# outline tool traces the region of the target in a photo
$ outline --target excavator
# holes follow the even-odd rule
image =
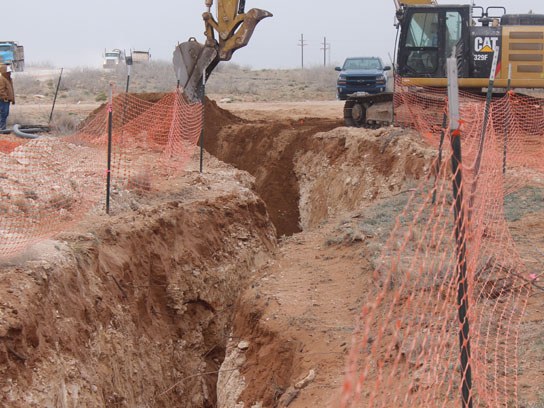
[[[488,86],[495,52],[499,55],[494,87],[500,88],[544,88],[544,14],[507,14],[505,7],[481,7],[470,5],[438,5],[435,0],[395,0],[398,35],[396,57],[396,67],[397,85],[416,88],[426,87],[447,88],[447,58],[455,56],[458,65],[459,87],[467,92],[480,93]],[[363,93],[350,95],[344,104],[344,121],[346,126],[365,127],[380,127],[393,123],[393,92],[372,95]],[[347,81],[371,80],[371,78],[347,78]]]
[[[204,45],[200,43],[193,37],[176,47],[173,56],[174,67],[179,84],[186,98],[191,102],[202,100],[204,85],[213,70],[220,61],[229,61],[236,50],[247,45],[258,23],[265,18],[273,16],[270,12],[253,8],[245,13],[245,0],[217,0],[216,12],[217,20],[211,12],[214,0],[204,0],[207,11],[203,13],[206,40]]]

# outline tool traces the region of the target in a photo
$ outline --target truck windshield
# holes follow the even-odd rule
[[[7,45],[1,45],[0,47],[0,51],[11,51],[11,46]]]
[[[108,57],[119,57],[119,54],[115,53],[106,53],[105,56]]]
[[[344,64],[343,69],[346,70],[353,69],[372,70],[376,69],[381,71],[382,67],[381,61],[377,58],[354,58],[352,59],[347,59]]]

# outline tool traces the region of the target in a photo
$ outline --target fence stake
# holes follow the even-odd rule
[[[437,161],[435,171],[436,171],[433,192],[432,203],[435,204],[436,202],[437,188],[438,180],[442,163],[443,150],[443,146],[445,135],[448,117],[445,111],[443,115],[442,128],[440,134],[439,148]]]
[[[462,407],[467,408],[472,408],[472,378],[470,361],[471,357],[470,346],[470,336],[468,312],[469,307],[466,250],[466,229],[464,209],[461,142],[459,124],[459,102],[458,83],[457,62],[455,58],[448,58],[448,91],[450,126],[450,137],[453,154],[452,158],[453,186],[453,193],[455,202],[454,211],[456,245],[457,257],[458,287],[457,303],[460,326],[459,334],[460,348]]]
[[[131,72],[132,64],[132,63],[131,60],[129,64],[127,61],[127,77],[125,93],[127,93],[128,95],[130,80]]]
[[[495,79],[496,72],[499,58],[500,48],[497,46],[495,50],[490,74],[488,87],[486,97],[486,102],[484,112],[484,118],[479,144],[477,157],[475,163],[474,177],[475,177],[474,185],[476,185],[481,163],[485,141],[485,137],[487,129],[487,126],[489,119],[493,91]]]
[[[203,147],[204,141],[204,121],[205,115],[204,117],[205,109],[205,95],[206,75],[206,70],[203,71],[202,94],[202,125],[200,139],[200,164],[199,169],[201,174],[203,171],[203,155],[204,151]]]
[[[121,137],[123,137],[124,133],[125,118],[128,101],[128,96],[130,80],[132,65],[132,57],[125,59],[127,67],[127,78],[124,98],[123,107],[123,111],[120,123],[121,125]]]
[[[503,174],[506,174],[507,156],[507,150],[508,136],[510,119],[510,115],[507,115],[507,122],[505,125],[504,143],[503,150]],[[507,95],[510,95],[509,94],[511,87],[512,68],[512,64],[509,64],[508,72]],[[510,97],[508,96],[508,109],[510,106]]]
[[[61,68],[61,69],[58,82],[57,84],[56,91],[54,97],[52,108],[49,119],[48,123],[50,124],[52,120],[54,110],[57,97],[61,82],[62,75],[63,71],[63,68]]]
[[[108,138],[107,161],[107,170],[106,174],[107,178],[106,206],[106,213],[109,214],[110,210],[110,200],[111,178],[111,166],[112,144],[112,138],[113,116],[113,83],[110,83],[109,95],[108,110]]]

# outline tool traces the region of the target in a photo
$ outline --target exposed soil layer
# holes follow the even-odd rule
[[[437,153],[412,132],[398,129],[363,130],[337,127],[332,130],[314,134],[299,134],[297,143],[289,146],[300,147],[293,157],[293,175],[297,185],[299,225],[303,231],[283,240],[276,260],[263,268],[239,301],[232,336],[219,380],[218,406],[222,408],[335,406],[338,402],[344,373],[345,361],[356,316],[362,304],[368,301],[373,281],[374,264],[398,214],[403,210],[412,188],[431,172],[430,164]],[[230,124],[217,133],[218,147],[214,150],[223,159],[253,172],[257,179],[264,179],[270,163],[284,152],[285,126],[289,120],[294,128],[297,122],[292,117],[282,120],[267,110],[263,116],[267,120],[259,120],[259,113],[244,113],[246,122]],[[543,374],[542,369],[544,350],[538,338],[544,334],[540,325],[543,296],[537,291],[530,299],[526,315],[522,324],[520,346],[524,349],[519,380],[521,407],[536,407],[541,399]],[[539,257],[534,248],[543,246],[541,222],[544,216],[538,193],[526,198],[514,199],[508,210],[517,217],[510,227],[531,272],[537,273],[539,269],[533,262]],[[241,154],[246,143],[251,146],[252,156]],[[521,233],[522,228],[531,228],[530,236]],[[304,119],[305,124],[314,124],[313,119]],[[520,203],[529,209],[521,212]]]
[[[25,254],[2,265],[0,271],[0,407],[79,407],[83,406],[132,407],[140,406],[171,407],[181,404],[185,407],[216,407],[217,371],[224,357],[235,301],[257,267],[266,261],[275,248],[275,231],[269,220],[265,205],[251,190],[253,180],[244,173],[237,172],[208,157],[208,171],[204,176],[192,171],[178,180],[177,188],[151,200],[141,197],[133,206],[136,210],[128,210],[113,217],[93,216],[85,220],[79,229],[33,247]]]
[[[213,102],[206,105],[205,124],[205,149],[218,158],[252,174],[255,178],[255,190],[266,203],[272,221],[276,227],[278,236],[294,234],[301,231],[299,205],[300,189],[297,177],[294,171],[297,155],[313,148],[315,144],[312,140],[312,136],[319,132],[325,132],[342,125],[338,120],[330,119],[309,118],[276,122],[266,121],[256,122],[239,119],[219,108]]]

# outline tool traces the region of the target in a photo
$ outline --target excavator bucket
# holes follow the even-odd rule
[[[258,23],[265,18],[274,16],[270,12],[260,9],[251,9],[246,13],[238,16],[233,25],[225,27],[225,31],[224,32],[230,30],[230,35],[226,36],[222,35],[219,36],[219,56],[221,61],[229,61],[236,50],[245,46],[248,44]],[[222,28],[220,23],[218,27]]]
[[[183,87],[183,92],[189,101],[195,101],[202,100],[204,84],[213,70],[220,61],[229,61],[236,50],[247,45],[259,21],[273,15],[267,11],[259,9],[252,9],[245,13],[245,0],[217,0],[217,21],[210,11],[214,0],[206,0],[205,4],[209,10],[202,15],[205,25],[206,41],[204,45],[199,43],[196,39],[191,37],[188,41],[176,46],[173,57],[173,62],[179,85]],[[216,31],[218,36],[216,40]]]
[[[178,82],[181,87],[187,99],[191,102],[196,102],[202,100],[203,96],[203,85],[209,74],[218,63],[216,48],[201,44],[194,38],[190,38],[188,41],[178,45],[175,49],[173,55],[173,60],[174,68]]]

